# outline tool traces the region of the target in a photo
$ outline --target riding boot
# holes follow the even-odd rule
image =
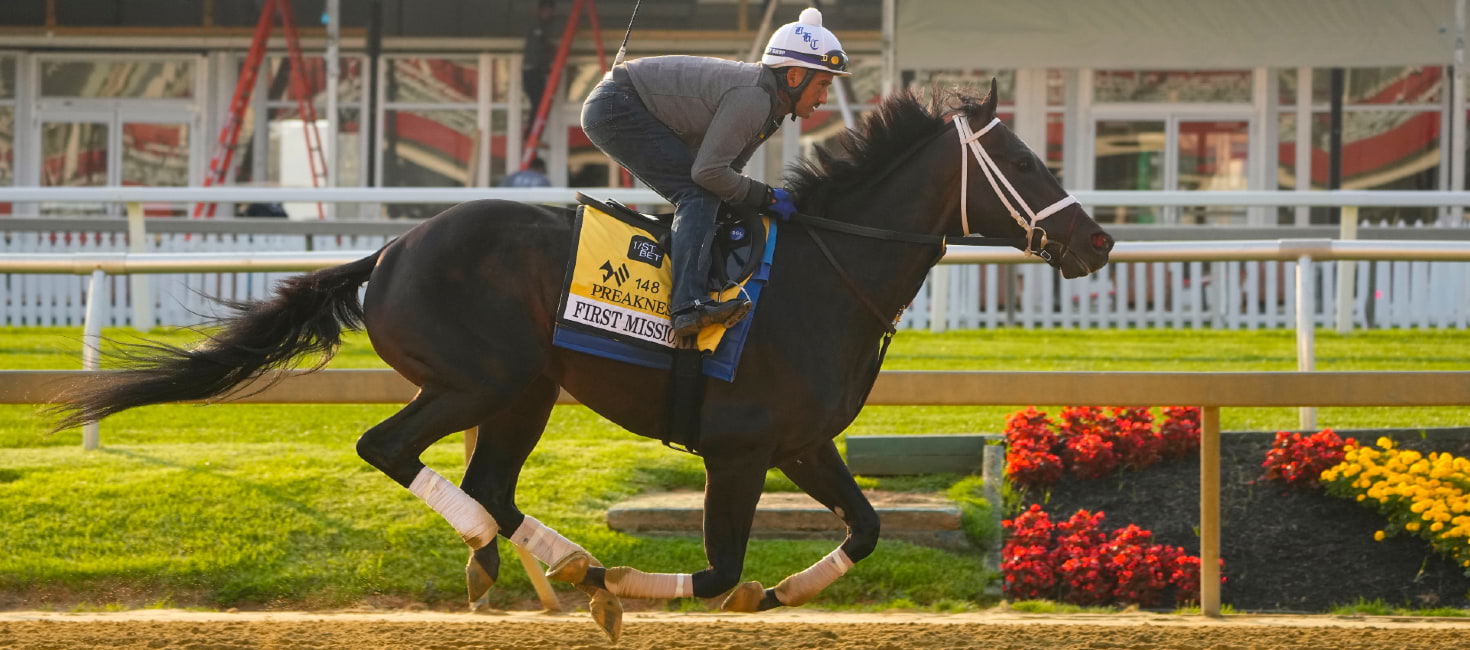
[[[751,302],[743,297],[718,302],[708,296],[707,282],[713,251],[713,240],[715,232],[714,215],[690,213],[677,215],[672,232],[673,266],[673,298],[672,303],[674,335],[680,337],[695,335],[706,326],[717,323],[732,327],[751,310]]]

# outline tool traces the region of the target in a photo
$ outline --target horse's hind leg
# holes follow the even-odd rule
[[[357,451],[362,458],[422,499],[451,524],[481,562],[467,568],[472,588],[488,589],[493,582],[498,562],[494,541],[500,526],[480,502],[426,466],[419,459],[422,452],[435,442],[454,432],[464,430],[481,423],[504,402],[504,398],[487,391],[446,391],[426,386],[405,408],[363,434],[357,444]],[[529,445],[534,446],[536,436],[532,436]]]
[[[786,578],[775,587],[766,590],[755,610],[765,610],[781,606],[798,606],[806,603],[844,574],[855,563],[870,555],[875,548],[879,537],[879,519],[873,507],[856,483],[833,443],[829,441],[813,452],[782,463],[779,467],[795,484],[839,516],[848,526],[848,536],[840,547],[808,569]]]
[[[553,577],[605,589],[618,596],[655,599],[667,599],[683,597],[712,598],[737,586],[741,574],[753,518],[764,483],[766,450],[755,449],[743,454],[722,454],[710,448],[705,455],[707,482],[705,493],[704,536],[708,568],[692,574],[646,573],[630,567],[603,569],[577,567],[577,571],[563,570]],[[757,585],[751,607],[761,598],[761,592]],[[740,599],[742,591],[737,589],[729,598]]]
[[[537,379],[520,394],[515,403],[492,415],[479,425],[479,432],[474,451],[461,484],[463,490],[484,506],[494,520],[508,531],[513,531],[523,523],[524,516],[515,506],[515,491],[520,472],[527,458],[540,440],[560,388],[550,379],[543,377]],[[469,601],[472,610],[478,609],[489,589],[498,578],[499,558],[497,545],[490,544],[471,551],[466,570]]]

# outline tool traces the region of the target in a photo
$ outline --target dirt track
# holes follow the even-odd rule
[[[1341,648],[1388,649],[1461,647],[1470,630],[1470,619],[1233,616],[1218,620],[1147,614],[1049,616],[990,612],[974,614],[854,614],[805,611],[737,617],[711,614],[629,613],[622,642],[612,646],[585,614],[554,616],[519,613],[495,616],[458,615],[423,612],[355,613],[215,613],[143,610],[130,612],[90,614],[0,612],[0,648],[484,648],[615,648],[636,649],[689,648],[984,648],[988,649],[1131,648],[1230,649],[1242,648]]]

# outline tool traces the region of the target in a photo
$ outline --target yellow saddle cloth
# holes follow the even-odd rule
[[[673,337],[670,310],[672,263],[651,228],[639,227],[593,206],[579,205],[574,253],[568,269],[566,289],[559,307],[558,325],[598,333],[616,340],[673,349],[677,344]],[[698,336],[697,347],[706,352],[714,352],[726,335],[727,327],[715,323],[703,329]],[[723,300],[738,296],[749,282],[749,278],[722,292],[712,292],[710,296]],[[764,220],[768,246],[772,244],[770,220]]]

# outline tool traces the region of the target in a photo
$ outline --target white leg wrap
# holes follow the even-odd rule
[[[544,564],[554,565],[567,555],[575,551],[587,552],[581,547],[527,514],[520,526],[510,536],[511,541],[518,546],[525,549]]]
[[[481,504],[428,467],[423,467],[409,487],[409,491],[422,499],[452,525],[465,542],[473,549],[479,549],[493,542],[499,526]]]
[[[788,577],[775,587],[776,596],[785,606],[798,606],[806,603],[848,571],[853,564],[842,549],[838,548],[818,562],[800,573]]]
[[[630,567],[616,567],[607,570],[604,580],[607,590],[618,596],[637,598],[663,599],[693,597],[692,574],[646,573]]]

